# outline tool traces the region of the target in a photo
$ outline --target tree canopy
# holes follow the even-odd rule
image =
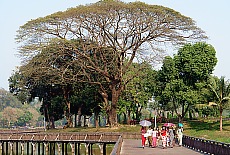
[[[169,57],[165,57],[163,64],[157,75],[157,88],[155,92],[155,96],[157,101],[166,109],[170,109],[176,112],[179,117],[183,119],[186,113],[191,111],[194,107],[195,104],[206,102],[209,101],[205,97],[205,95],[208,83],[208,80],[217,62],[216,54],[215,50],[211,45],[204,43],[198,43],[192,44],[187,44],[180,48],[177,54],[175,54],[173,58]],[[181,109],[181,111],[178,110]]]
[[[32,20],[20,27],[16,39],[20,45],[19,52],[22,59],[28,61],[35,56],[40,54],[48,46],[54,43],[58,47],[59,55],[64,56],[66,51],[72,51],[72,55],[69,55],[72,61],[63,66],[62,71],[59,67],[59,74],[74,80],[79,80],[79,76],[74,76],[80,72],[73,71],[71,66],[79,66],[81,75],[88,81],[92,82],[89,75],[97,74],[104,78],[106,85],[101,84],[100,81],[93,81],[100,85],[100,92],[104,99],[104,101],[107,105],[109,100],[108,89],[112,96],[111,101],[113,103],[109,112],[111,116],[111,124],[115,125],[117,121],[116,116],[116,110],[118,99],[125,86],[130,80],[124,77],[134,60],[144,61],[149,60],[156,63],[162,56],[162,51],[167,43],[177,46],[190,42],[199,41],[207,38],[203,30],[197,27],[195,22],[191,18],[187,17],[172,9],[166,7],[154,5],[150,5],[140,2],[135,2],[129,3],[110,1],[101,1],[96,3],[83,6],[78,6],[67,10],[63,12],[57,12],[50,15]],[[72,39],[80,41],[77,45]],[[48,72],[53,70],[51,68],[47,68]],[[57,67],[50,64],[52,68]],[[75,74],[69,74],[70,71]]]

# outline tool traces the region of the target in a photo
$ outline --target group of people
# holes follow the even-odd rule
[[[170,127],[165,127],[164,125],[161,129],[157,128],[148,127],[150,128],[146,129],[146,127],[142,126],[141,131],[142,144],[143,150],[146,145],[147,145],[154,148],[158,146],[159,146],[161,140],[162,144],[162,148],[164,149],[168,147],[174,148],[172,147],[175,146],[175,143],[178,143],[179,146],[182,146],[183,128],[184,127],[178,127],[177,131],[176,128],[174,126]]]

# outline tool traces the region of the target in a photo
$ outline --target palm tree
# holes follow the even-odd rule
[[[229,104],[230,98],[230,85],[228,81],[225,81],[225,77],[222,76],[220,79],[216,78],[215,77],[211,78],[211,83],[210,81],[209,87],[210,87],[212,92],[214,93],[214,97],[217,105],[218,105],[220,114],[220,131],[222,131],[222,115],[225,105],[227,105],[228,102]]]

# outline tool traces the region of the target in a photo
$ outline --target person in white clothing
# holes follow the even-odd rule
[[[181,127],[179,127],[177,131],[178,139],[179,146],[182,146],[182,142],[183,132],[183,128]]]
[[[152,134],[153,130],[152,127],[149,127],[147,131],[148,137],[149,148],[150,147],[152,147]]]
[[[154,128],[154,129],[152,133],[152,147],[155,147],[153,148],[157,147],[157,143],[158,131]]]

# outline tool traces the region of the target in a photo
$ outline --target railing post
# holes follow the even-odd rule
[[[91,155],[93,154],[93,149],[92,151],[93,147],[93,142],[91,145],[90,143],[90,147],[91,153],[90,151]]]
[[[88,150],[88,155],[92,154],[91,153],[91,150],[90,143],[87,144],[88,148],[87,146]]]
[[[64,148],[64,142],[62,142],[62,155],[64,155],[64,151],[65,153]]]
[[[39,155],[40,155],[40,142],[37,142],[38,154]]]
[[[77,155],[77,143],[75,141],[74,146],[74,150],[76,151],[74,151],[76,155]]]
[[[5,150],[6,154],[7,155],[8,155],[8,143],[7,140],[5,144],[6,146],[6,152]]]
[[[29,153],[29,142],[25,143],[28,145],[25,146],[27,146],[26,150],[28,151],[26,151],[28,155]]]
[[[103,155],[106,155],[106,143],[103,143]]]
[[[77,150],[78,154],[79,155],[80,155],[80,151],[81,143],[78,143],[78,152]]]
[[[19,147],[18,149],[18,143],[20,142],[16,141],[16,155],[18,155],[19,150],[18,152]]]
[[[46,154],[45,153],[45,145],[43,141],[42,143],[42,155]]]

